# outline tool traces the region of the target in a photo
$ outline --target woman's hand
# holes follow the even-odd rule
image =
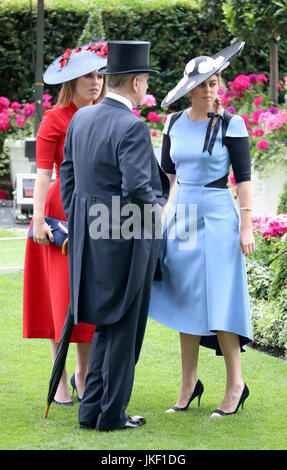
[[[33,223],[33,236],[34,242],[41,244],[48,245],[54,242],[54,238],[51,230],[49,225],[46,223],[44,219],[40,220],[34,220]]]
[[[44,244],[47,245],[54,241],[54,238],[51,230],[49,226],[45,221],[44,216],[45,211],[45,207],[48,191],[51,180],[52,174],[52,170],[44,169],[37,169],[37,176],[34,191],[34,203],[33,226],[33,238],[36,243]]]
[[[243,254],[246,255],[253,253],[255,249],[255,242],[253,234],[252,227],[242,227],[240,231],[240,247]]]

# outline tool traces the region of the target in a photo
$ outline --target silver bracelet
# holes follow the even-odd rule
[[[240,207],[240,211],[241,210],[253,211],[253,209],[249,207]]]

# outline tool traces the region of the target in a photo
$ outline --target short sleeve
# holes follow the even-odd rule
[[[248,132],[244,121],[242,117],[237,115],[234,115],[229,122],[226,134],[226,137],[248,137]]]
[[[43,169],[53,169],[59,137],[59,129],[58,120],[53,110],[48,110],[43,116],[42,120],[40,124],[36,139],[36,153],[37,167]]]
[[[163,131],[163,134],[167,135],[165,134],[167,134],[170,122],[170,121],[172,114],[168,115],[167,117]]]

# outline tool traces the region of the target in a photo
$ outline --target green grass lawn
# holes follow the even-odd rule
[[[20,233],[14,230],[0,228],[0,267],[17,266],[24,266],[24,261],[26,241],[21,238],[25,236],[25,233]],[[5,240],[11,237],[20,239],[18,240]]]
[[[243,376],[251,391],[243,409],[236,415],[220,419],[210,419],[210,415],[220,402],[224,392],[225,382],[225,371],[223,358],[215,356],[212,351],[202,348],[200,354],[199,376],[205,387],[200,408],[193,402],[188,412],[177,414],[165,414],[166,409],[175,404],[181,381],[179,343],[178,334],[149,319],[140,361],[137,366],[133,392],[128,409],[129,414],[140,414],[146,417],[147,425],[135,430],[125,430],[108,433],[79,429],[77,418],[79,404],[75,400],[73,407],[65,408],[52,403],[47,420],[43,419],[50,375],[52,366],[50,357],[48,340],[22,339],[22,274],[0,275],[0,308],[1,322],[0,341],[1,361],[0,386],[1,406],[0,421],[0,450],[7,450],[153,450],[286,450],[287,422],[287,364],[283,360],[249,348],[242,356]],[[75,356],[75,345],[71,344],[67,364],[69,376],[74,372]]]

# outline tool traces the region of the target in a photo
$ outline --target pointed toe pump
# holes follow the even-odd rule
[[[75,379],[75,373],[74,373],[71,378],[70,381],[71,387],[72,385],[73,392],[72,392],[74,396],[74,392],[76,391],[78,401],[81,402],[81,399],[79,398],[76,386]]]
[[[188,408],[191,402],[197,397],[198,397],[198,406],[200,406],[200,404],[201,396],[204,390],[204,387],[201,381],[198,378],[198,380],[195,387],[193,392],[186,406],[182,408],[174,406],[165,411],[167,412],[165,413],[170,413],[182,411],[186,411]]]
[[[243,392],[242,393],[238,403],[237,406],[233,412],[230,412],[226,413],[219,409],[216,409],[211,415],[211,417],[221,417],[229,415],[236,414],[241,404],[242,408],[243,408],[245,400],[246,400],[249,395],[249,390],[246,384],[244,384]]]

